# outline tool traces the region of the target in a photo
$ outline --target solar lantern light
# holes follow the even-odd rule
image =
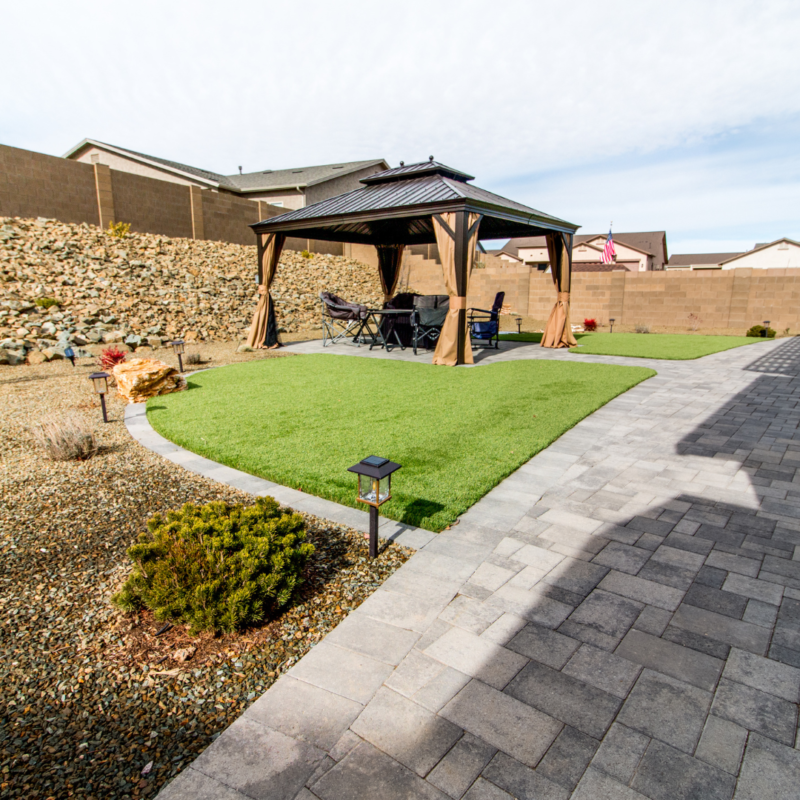
[[[609,318],[610,326],[610,333],[613,333],[613,325],[615,321],[615,318]]]
[[[72,347],[67,347],[64,351],[64,357],[68,359],[72,363],[73,369],[75,366],[75,358],[76,358],[74,350]]]
[[[518,316],[515,320],[518,330],[518,334],[521,333],[521,328],[522,318]]]
[[[770,320],[764,320],[763,323],[764,326],[763,337],[767,338],[768,336],[769,326],[770,324]]]
[[[98,372],[92,373],[89,377],[93,382],[95,392],[100,395],[103,416],[104,422],[109,423],[105,401],[105,395],[108,391],[108,378],[110,377],[109,373],[103,372]]]
[[[185,351],[185,344],[183,340],[176,340],[171,343],[174,351],[178,358],[180,371],[182,374],[183,370],[182,359],[182,355]]]
[[[391,477],[394,472],[401,468],[401,465],[384,458],[376,456],[369,456],[355,465],[348,468],[348,471],[358,474],[358,501],[370,505],[369,555],[372,559],[378,556],[378,507],[391,498]]]

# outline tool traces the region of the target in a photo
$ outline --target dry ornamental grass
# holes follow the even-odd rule
[[[57,416],[46,419],[37,427],[33,431],[34,440],[50,458],[57,461],[82,460],[89,458],[97,452],[97,443],[91,427],[86,421],[76,416]]]

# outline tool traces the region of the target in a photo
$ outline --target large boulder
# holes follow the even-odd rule
[[[127,403],[136,403],[143,402],[151,397],[181,391],[187,388],[186,381],[182,378],[177,369],[157,360],[139,358],[118,364],[112,368],[112,372],[116,380],[118,393]]]

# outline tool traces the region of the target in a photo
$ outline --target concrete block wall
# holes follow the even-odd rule
[[[767,319],[776,330],[800,330],[800,269],[739,269],[727,271],[635,272],[572,273],[571,316],[575,324],[589,316],[606,325],[611,317],[619,324],[691,328],[691,313],[700,318],[699,328],[725,328],[742,331]],[[490,256],[484,256],[484,268],[473,269],[468,302],[471,307],[489,308],[497,291],[506,291],[505,301],[514,313],[540,320],[546,320],[555,302],[556,293],[551,274],[527,267],[511,264]],[[420,255],[410,255],[405,258],[403,278],[410,290],[423,294],[443,294],[445,290],[440,265]]]
[[[190,187],[177,183],[161,181],[137,174],[110,169],[114,200],[115,220],[131,224],[131,231],[156,233],[171,237],[193,238],[193,226]]]
[[[95,173],[92,165],[73,162],[0,144],[0,216],[19,217],[45,217],[58,219],[64,222],[100,224]]]

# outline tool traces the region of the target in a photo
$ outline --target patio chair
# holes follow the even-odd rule
[[[493,341],[495,349],[499,349],[499,316],[504,300],[505,292],[498,292],[496,296],[491,310],[473,308],[469,308],[469,327],[471,339],[479,341],[478,347],[491,348]]]
[[[349,337],[355,342],[361,333],[368,314],[366,306],[349,302],[329,292],[321,292],[319,296],[322,306],[323,347],[345,341]]]
[[[435,347],[449,309],[449,295],[431,295],[429,296],[418,296],[414,298],[414,309],[411,321],[413,332],[413,353],[417,355],[417,348],[424,345],[428,350]]]

